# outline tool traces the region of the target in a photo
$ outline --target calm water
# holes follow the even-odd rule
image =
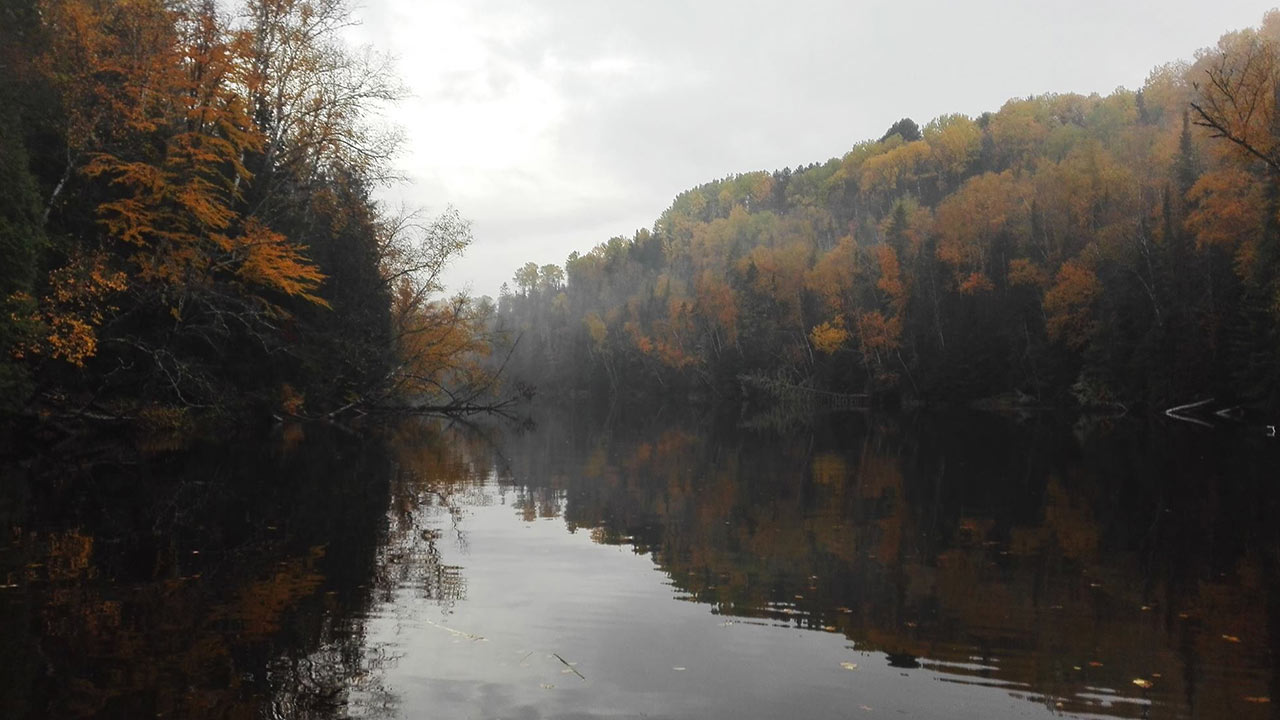
[[[584,411],[536,418],[536,426],[406,423],[390,431],[356,436],[320,427],[286,427],[259,442],[177,449],[151,441],[126,452],[113,445],[60,451],[5,467],[0,499],[0,717],[771,718],[1273,717],[1280,676],[1280,440],[1164,425],[1062,423],[1042,418],[1011,420],[987,415],[835,416],[801,424]]]

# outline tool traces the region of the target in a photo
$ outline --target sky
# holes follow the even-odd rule
[[[437,213],[452,204],[472,223],[474,242],[444,275],[450,290],[492,295],[526,262],[563,264],[569,254],[652,225],[677,194],[707,181],[742,172],[794,167],[841,156],[860,141],[878,138],[897,119],[908,116],[921,125],[940,114],[997,111],[1007,99],[1049,92],[1108,93],[1119,87],[1138,89],[1155,66],[1189,59],[1225,32],[1259,24],[1269,4],[1234,0],[1208,2],[1100,0],[970,0],[960,1],[755,0],[363,0],[351,40],[393,57],[407,97],[383,114],[405,137],[395,170],[404,179],[382,192],[385,203]]]

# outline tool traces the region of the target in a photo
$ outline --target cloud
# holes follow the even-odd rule
[[[415,182],[392,193],[430,206],[455,205],[476,224],[476,246],[449,274],[448,282],[490,294],[524,261],[561,262],[568,253],[651,224],[676,194],[696,184],[737,172],[821,162],[883,132],[894,120],[908,115],[922,124],[940,113],[995,111],[1010,97],[1046,92],[1108,92],[1118,86],[1138,87],[1152,67],[1212,43],[1220,32],[1260,21],[1260,10],[1245,0],[1222,0],[1212,6],[1146,1],[1118,4],[1099,0],[1052,4],[1005,0],[906,3],[833,0],[780,2],[650,0],[644,3],[490,0],[369,0],[359,38],[394,53],[413,96],[392,114],[408,138],[400,169]]]

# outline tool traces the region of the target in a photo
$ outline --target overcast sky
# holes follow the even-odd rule
[[[922,124],[943,113],[996,111],[1008,98],[1051,92],[1107,93],[1118,87],[1138,88],[1155,66],[1192,56],[1228,30],[1257,25],[1269,4],[1236,0],[1059,0],[880,1],[876,0],[629,0],[366,0],[358,13],[358,39],[393,55],[410,95],[391,115],[407,138],[398,169],[409,181],[389,190],[387,198],[438,211],[451,203],[473,222],[475,243],[447,274],[451,289],[494,295],[525,261],[563,264],[568,254],[651,225],[680,191],[732,173],[793,167],[842,155],[858,141],[878,137],[901,116]]]

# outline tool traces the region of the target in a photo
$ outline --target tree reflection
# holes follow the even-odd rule
[[[787,431],[748,429],[714,419],[650,415],[605,421],[585,414],[543,420],[535,431],[412,421],[361,439],[313,427],[283,429],[272,443],[100,457],[44,459],[7,471],[0,511],[0,627],[13,660],[0,671],[0,715],[7,717],[382,717],[400,710],[385,676],[399,656],[370,637],[369,618],[402,609],[405,592],[449,615],[468,595],[466,572],[446,556],[467,550],[469,508],[504,503],[525,523],[553,516],[601,544],[627,544],[653,557],[680,598],[729,617],[836,634],[904,672],[935,671],[946,681],[987,685],[1062,711],[1117,716],[1266,717],[1277,685],[1274,648],[1280,645],[1278,566],[1280,492],[1269,473],[1276,451],[1227,436],[1210,441],[1123,427],[1076,435],[1045,420],[1014,424],[995,417],[844,417]]]
[[[0,577],[9,578],[0,594],[0,629],[11,659],[0,672],[0,716],[18,718],[146,717],[255,718],[271,709],[279,717],[329,716],[377,672],[381,660],[365,648],[358,619],[368,607],[377,543],[383,532],[391,462],[380,442],[363,443],[328,430],[291,428],[272,441],[176,451],[170,443],[76,457],[42,457],[5,471],[4,534],[0,538]]]
[[[1280,539],[1270,518],[1280,506],[1280,492],[1266,476],[1276,450],[1239,438],[1193,439],[1158,429],[1118,428],[1075,435],[1047,420],[1015,423],[993,416],[877,418],[857,415],[782,433],[757,421],[746,430],[705,420],[610,423],[570,417],[541,422],[538,431],[506,439],[512,472],[501,476],[518,498],[516,509],[525,520],[560,513],[570,529],[587,528],[595,542],[630,545],[650,555],[670,577],[680,598],[711,605],[713,612],[844,634],[858,649],[881,652],[891,666],[937,669],[954,681],[994,685],[1060,710],[1129,717],[1159,711],[1208,717],[1264,717],[1277,682],[1272,650],[1280,634],[1277,579]]]

